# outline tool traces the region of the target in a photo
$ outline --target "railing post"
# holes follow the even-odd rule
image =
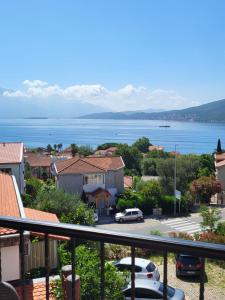
[[[131,300],[135,300],[135,247],[131,246]]]
[[[104,242],[100,242],[100,251],[101,267],[101,275],[100,290],[100,294],[101,298],[99,299],[104,300],[105,300],[105,255]]]
[[[20,256],[20,270],[22,285],[22,300],[24,300],[26,299],[25,290],[25,266],[24,253],[25,255],[24,250],[24,232],[22,229],[20,232],[20,244],[19,248]]]
[[[48,234],[45,234],[45,268],[46,284],[46,300],[49,300],[49,239]]]
[[[163,264],[163,300],[167,300],[167,267],[168,259],[168,255],[167,251],[164,251],[163,254],[163,259],[164,257]]]
[[[205,258],[200,258],[200,261],[202,265],[201,267],[200,274],[200,291],[199,298],[200,300],[204,300],[204,290],[205,274]]]
[[[72,300],[75,300],[76,294],[76,284],[75,282],[76,274],[75,257],[75,239],[73,238],[71,238],[71,257],[72,273]]]
[[[1,246],[0,248],[0,283],[2,280],[2,274],[1,261]]]

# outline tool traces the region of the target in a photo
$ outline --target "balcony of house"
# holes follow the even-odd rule
[[[211,259],[225,262],[225,245],[191,241],[151,235],[146,236],[97,229],[95,227],[46,222],[36,221],[28,219],[4,217],[0,217],[0,226],[12,232],[19,248],[19,254],[13,262],[8,262],[7,271],[12,272],[18,263],[20,276],[19,280],[7,282],[7,277],[3,270],[5,267],[5,263],[4,259],[5,255],[4,243],[0,244],[1,249],[0,280],[0,299],[24,299],[28,300],[33,299],[59,299],[53,291],[54,281],[61,279],[62,299],[82,299],[81,294],[82,286],[83,282],[78,273],[78,258],[75,250],[79,244],[87,242],[92,243],[99,249],[99,270],[93,270],[100,274],[98,284],[98,299],[113,299],[109,297],[109,286],[106,287],[106,282],[110,279],[106,277],[106,259],[105,250],[108,243],[113,244],[127,246],[130,248],[131,263],[130,288],[128,288],[124,299],[139,299],[135,272],[135,261],[136,255],[139,249],[144,249],[154,251],[163,255],[163,269],[161,275],[161,295],[158,299],[173,299],[170,294],[171,290],[168,284],[168,278],[169,274],[168,265],[168,261],[169,253],[189,255],[193,255],[199,258],[201,266],[199,281],[199,294],[193,299],[209,299],[205,294],[205,271],[206,259]],[[32,281],[26,279],[25,274],[25,258],[27,254],[27,234],[30,232],[35,232],[43,236],[44,248],[44,278],[40,278]],[[68,250],[70,253],[70,264],[61,268],[62,272],[54,275],[50,274],[50,236],[57,236],[69,239],[68,245]],[[144,299],[154,299],[145,296]],[[120,297],[114,300],[123,299]]]

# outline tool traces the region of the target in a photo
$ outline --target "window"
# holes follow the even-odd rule
[[[146,268],[148,272],[153,272],[155,270],[155,266],[152,262],[148,264]]]
[[[124,215],[127,216],[131,216],[132,213],[130,212],[128,212]]]
[[[87,184],[104,184],[104,175],[102,174],[86,174],[88,175],[84,175],[83,179],[83,183],[84,185]]]
[[[134,211],[133,210],[132,215],[138,215],[138,211]]]
[[[0,172],[6,173],[12,175],[12,169],[10,168],[2,168],[1,167]]]
[[[136,288],[135,290],[135,294],[136,298],[149,299],[163,299],[161,294],[160,294],[155,291],[153,291],[149,289],[140,288]],[[124,292],[125,297],[130,297],[131,295],[131,289],[129,289]]]

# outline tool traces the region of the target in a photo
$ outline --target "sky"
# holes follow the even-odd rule
[[[59,98],[67,103],[88,103],[109,110],[172,109],[179,109],[225,98],[225,0],[107,0],[75,0],[56,1],[50,0],[28,1],[22,0],[18,1],[8,0],[0,3],[0,75],[1,99],[14,99],[30,101],[42,101],[48,104],[48,99]]]

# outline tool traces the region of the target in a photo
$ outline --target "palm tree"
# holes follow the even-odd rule
[[[62,143],[61,143],[57,145],[58,147],[58,151],[61,152],[63,144],[62,146]]]
[[[55,144],[53,145],[55,152],[57,149],[57,144]]]

